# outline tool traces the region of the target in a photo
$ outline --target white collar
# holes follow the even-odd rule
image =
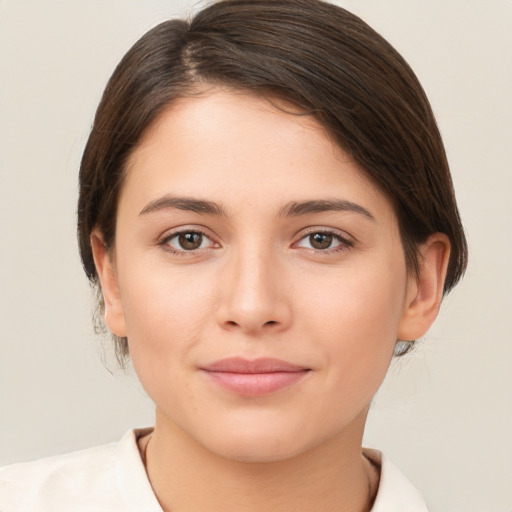
[[[421,494],[413,485],[385,455],[381,451],[364,448],[363,451],[365,456],[378,466],[380,467],[380,480],[377,495],[373,506],[371,512],[429,512],[426,504]]]
[[[428,512],[426,504],[421,494],[413,485],[383,453],[377,450],[363,448],[364,455],[380,468],[380,480],[377,495],[371,512]],[[153,492],[138,450],[137,439],[151,431],[151,429],[135,429],[127,432],[120,441],[117,447],[117,456],[120,461],[122,486],[129,495],[129,501],[132,505],[140,500],[141,505],[152,502],[153,506],[152,510],[160,510]]]

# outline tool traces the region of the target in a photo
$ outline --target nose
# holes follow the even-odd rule
[[[286,285],[283,269],[277,260],[270,254],[266,254],[261,250],[241,250],[227,262],[220,279],[221,294],[222,298],[217,311],[217,320],[222,329],[237,330],[247,335],[257,336],[265,333],[280,332],[288,328],[292,319],[289,289]]]

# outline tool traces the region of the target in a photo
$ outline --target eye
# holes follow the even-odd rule
[[[203,232],[191,230],[189,231],[183,231],[175,233],[167,237],[163,240],[162,244],[170,248],[174,252],[187,252],[214,247],[214,242],[207,236]]]
[[[296,245],[298,247],[307,249],[311,249],[315,251],[322,251],[327,252],[330,250],[341,250],[351,246],[351,242],[340,235],[336,233],[328,231],[314,231],[301,238]]]

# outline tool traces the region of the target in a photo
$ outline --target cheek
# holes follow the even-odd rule
[[[206,314],[211,307],[213,298],[207,277],[198,271],[191,272],[190,268],[177,269],[159,260],[166,258],[140,258],[140,260],[134,259],[119,268],[119,280],[121,284],[121,292],[128,330],[135,338],[139,338],[139,334],[151,333],[157,334],[156,338],[166,337],[172,334],[172,339],[178,341],[184,334],[189,333],[200,324],[196,321]],[[145,336],[146,342],[152,343],[157,341]]]
[[[210,322],[213,299],[200,278],[192,280],[190,274],[175,272],[171,273],[155,266],[150,269],[140,271],[132,267],[130,271],[130,279],[124,280],[125,286],[121,291],[123,299],[129,346],[131,358],[136,371],[146,390],[150,392],[149,388],[159,388],[158,383],[172,373],[177,379],[179,374],[177,370],[190,364],[188,358],[200,342],[204,327]]]
[[[308,301],[303,304],[303,310],[307,312],[305,316],[308,320],[303,324],[308,336],[318,344],[318,350],[322,350],[331,384],[341,390],[347,390],[346,396],[358,400],[361,394],[370,399],[377,390],[384,378],[392,356],[405,298],[406,273],[403,266],[389,261],[387,266],[376,265],[374,269],[369,265],[362,269],[344,269],[330,279],[324,282],[324,286],[309,287]]]

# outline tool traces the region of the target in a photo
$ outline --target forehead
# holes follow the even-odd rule
[[[139,159],[142,153],[155,150],[155,145],[164,142],[169,148],[180,145],[180,150],[186,150],[189,142],[195,140],[202,145],[196,147],[198,151],[211,145],[217,150],[219,141],[227,144],[223,149],[225,155],[231,149],[229,156],[242,155],[241,149],[247,150],[249,146],[256,147],[270,147],[276,151],[290,145],[304,142],[299,140],[304,133],[309,140],[308,148],[320,142],[323,146],[331,145],[329,153],[336,153],[344,160],[349,159],[331,140],[321,124],[294,104],[281,99],[253,94],[243,90],[212,86],[191,96],[176,98],[156,119],[146,130],[130,161],[131,166]]]
[[[180,195],[194,195],[221,202],[245,204],[263,202],[269,206],[291,200],[308,200],[311,196],[326,197],[338,194],[370,204],[378,200],[389,207],[389,203],[350,157],[334,143],[320,123],[310,115],[303,114],[293,105],[237,91],[214,90],[197,96],[178,99],[160,115],[148,129],[129,162],[124,192],[138,195],[141,202],[153,200],[155,196],[171,192]]]

